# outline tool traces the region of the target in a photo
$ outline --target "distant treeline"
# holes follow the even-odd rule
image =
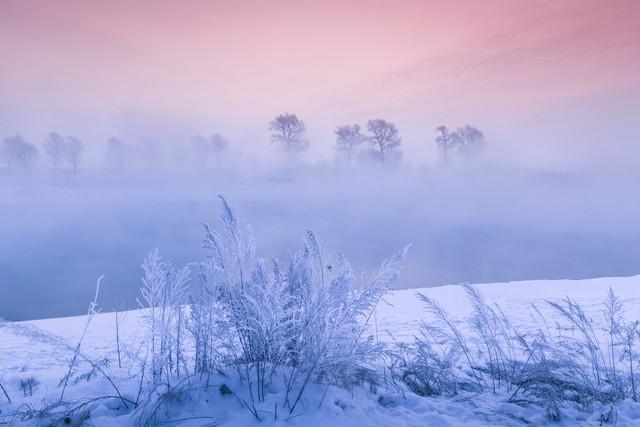
[[[402,140],[397,126],[392,122],[380,118],[369,120],[363,129],[359,124],[347,124],[339,126],[334,130],[335,140],[336,163],[341,166],[368,165],[374,164],[397,165],[402,161]],[[78,137],[66,136],[52,131],[39,146],[26,140],[19,134],[4,138],[0,146],[0,159],[6,170],[28,170],[33,169],[43,153],[52,168],[69,170],[75,174],[84,161],[84,144]],[[448,163],[456,156],[467,159],[475,157],[483,150],[487,143],[484,133],[475,126],[466,125],[453,130],[443,125],[436,128],[435,143],[443,162]],[[208,136],[196,135],[189,137],[189,143],[181,147],[181,157],[192,165],[205,168],[221,168],[227,157],[231,145],[228,139],[217,132]],[[158,145],[148,141],[132,144],[118,137],[111,137],[106,140],[104,159],[108,168],[123,169],[133,165],[152,166],[158,155]],[[270,141],[293,158],[310,147],[305,123],[294,114],[285,113],[275,117],[269,124]]]

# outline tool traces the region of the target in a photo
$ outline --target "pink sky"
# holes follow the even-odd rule
[[[8,132],[26,125],[35,132],[53,126],[91,135],[90,124],[107,129],[129,113],[165,117],[197,127],[219,127],[231,134],[258,137],[273,114],[285,111],[296,112],[306,120],[314,137],[330,139],[333,125],[381,115],[401,124],[408,151],[425,143],[419,139],[441,123],[460,124],[468,120],[492,131],[497,139],[511,140],[517,127],[530,126],[534,117],[552,120],[558,111],[572,113],[576,122],[597,114],[606,102],[612,117],[623,118],[638,112],[640,87],[640,1],[481,1],[452,2],[416,1],[68,1],[2,0],[0,4],[0,113],[7,119],[0,130]]]

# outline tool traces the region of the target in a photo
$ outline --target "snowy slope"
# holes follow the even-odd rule
[[[408,426],[503,425],[522,425],[522,418],[539,425],[547,421],[539,410],[505,405],[490,395],[477,396],[472,402],[449,399],[424,398],[408,394],[405,399],[397,398],[389,404],[381,405],[376,398],[363,391],[352,394],[340,389],[331,389],[319,410],[314,402],[307,404],[305,415],[287,421],[278,421],[284,425],[404,425]],[[24,401],[38,406],[43,399],[54,400],[59,396],[58,382],[65,373],[70,353],[48,337],[38,336],[33,327],[63,339],[74,346],[84,327],[83,316],[23,322],[0,327],[0,381],[5,385],[14,401],[12,409]],[[561,299],[568,296],[580,303],[590,316],[601,316],[602,304],[610,287],[621,298],[627,313],[640,313],[640,276],[621,278],[604,278],[581,280],[528,281],[477,285],[488,302],[498,304],[513,323],[522,328],[532,327],[534,320],[531,304],[536,304],[552,324],[555,314],[543,306],[544,301]],[[471,312],[463,287],[452,285],[443,287],[394,291],[386,298],[387,304],[379,307],[376,318],[380,339],[390,340],[389,333],[397,340],[409,342],[417,332],[422,321],[429,320],[423,305],[416,297],[417,291],[439,301],[455,320],[462,320]],[[94,358],[109,358],[117,361],[115,323],[115,313],[101,313],[94,318],[83,344],[83,350]],[[199,410],[195,403],[188,405],[187,416],[208,415],[227,425],[254,425],[255,421],[248,413],[237,407],[236,402],[215,396],[219,404]],[[135,349],[140,337],[138,310],[119,314],[121,348]],[[640,425],[640,405],[624,402],[618,410],[617,425]],[[104,395],[100,381],[90,381],[70,387],[70,396]],[[116,418],[105,408],[106,415],[93,414],[91,421],[94,425],[126,425],[132,422],[126,414]],[[113,369],[125,392],[135,393],[137,385],[127,367]],[[23,397],[19,381],[34,377],[39,383],[32,397]],[[599,426],[598,413],[582,414],[576,411],[573,422]],[[0,394],[0,416],[8,413],[10,407]],[[205,425],[205,419],[192,419],[179,425]],[[320,389],[316,391],[320,397],[325,389]],[[566,426],[573,423],[565,419]]]
[[[514,323],[524,327],[533,322],[531,304],[536,304],[538,308],[549,315],[549,321],[556,315],[544,306],[545,300],[556,300],[569,297],[581,304],[583,308],[594,315],[599,315],[607,293],[610,287],[622,301],[627,312],[640,312],[640,275],[629,277],[603,278],[576,280],[541,280],[483,284],[477,285],[489,303],[497,303]],[[461,319],[470,312],[470,304],[461,286],[450,285],[441,287],[396,291],[386,298],[390,305],[382,307],[379,315],[381,327],[388,328],[396,339],[409,340],[419,326],[420,322],[427,319],[423,306],[414,296],[419,292],[437,300],[455,318]]]

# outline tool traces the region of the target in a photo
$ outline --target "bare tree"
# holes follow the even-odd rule
[[[13,137],[8,137],[4,138],[0,147],[0,157],[5,165],[5,169],[10,170],[12,165],[15,161],[15,146],[18,138],[22,138],[18,135],[17,135]]]
[[[148,138],[144,138],[137,142],[134,148],[134,152],[138,161],[147,168],[151,169],[157,167],[163,159],[166,152],[167,146],[157,140]]]
[[[220,165],[220,158],[228,148],[229,142],[225,137],[218,133],[213,133],[209,138],[198,134],[191,138],[196,156],[196,163],[202,167],[206,167],[210,165],[210,159],[212,158],[218,168]]]
[[[476,126],[467,125],[458,128],[455,132],[457,136],[460,153],[468,158],[478,155],[483,150],[487,143],[484,134]]]
[[[109,163],[119,169],[123,169],[126,167],[127,161],[129,154],[129,148],[126,143],[122,140],[115,137],[110,137],[107,142],[107,152],[106,156]]]
[[[450,159],[450,151],[457,147],[458,153],[468,159],[478,154],[486,145],[486,140],[482,131],[475,127],[470,125],[466,125],[462,127],[458,127],[455,131],[452,131],[444,125],[435,129],[439,133],[435,141],[442,153],[444,162],[447,163]]]
[[[361,132],[361,128],[357,123],[352,125],[346,125],[336,128],[335,133],[337,150],[347,153],[348,164],[351,165],[352,154],[355,147],[361,144],[365,140],[365,136]]]
[[[210,138],[212,150],[214,154],[220,154],[228,149],[229,145],[229,141],[222,135],[218,133],[213,133]]]
[[[222,168],[225,154],[226,154],[229,148],[229,140],[222,135],[218,133],[211,134],[211,143],[214,165],[214,167],[218,170]]]
[[[0,147],[0,157],[5,164],[7,170],[11,169],[14,166],[20,166],[26,170],[37,161],[38,153],[34,145],[27,142],[19,134],[11,137],[4,138]]]
[[[376,119],[372,120],[369,120],[367,124],[367,129],[370,133],[369,140],[380,152],[380,159],[382,163],[385,163],[386,158],[389,153],[398,148],[401,144],[401,139],[397,127],[392,123],[382,119]]]
[[[447,126],[442,125],[436,128],[436,130],[439,134],[436,138],[435,142],[441,151],[444,163],[448,163],[449,159],[449,151],[456,147],[460,142],[460,137],[457,132],[451,132]]]
[[[304,136],[306,131],[306,127],[303,121],[301,120],[294,114],[285,113],[277,116],[270,123],[271,139],[272,143],[276,143],[283,144],[290,153],[299,152],[309,147],[308,139],[307,141]]]
[[[75,174],[80,163],[81,162],[84,149],[83,143],[77,138],[70,136],[65,138],[65,155],[68,161],[73,169],[73,173]]]
[[[44,150],[46,155],[50,157],[54,167],[57,169],[60,163],[63,159],[65,155],[66,144],[65,143],[65,138],[59,134],[55,132],[51,132],[43,144]]]

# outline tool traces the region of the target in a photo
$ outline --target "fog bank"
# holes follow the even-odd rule
[[[219,209],[218,194],[222,194],[254,228],[261,257],[282,257],[299,247],[305,229],[315,230],[325,251],[342,251],[352,263],[356,272],[373,270],[380,261],[412,242],[400,286],[406,288],[442,285],[452,283],[631,275],[640,272],[640,202],[637,196],[639,174],[626,171],[622,173],[563,173],[486,167],[464,167],[382,170],[350,170],[308,165],[300,169],[242,174],[168,170],[112,172],[86,170],[75,176],[50,173],[0,177],[0,315],[13,320],[80,314],[85,310],[98,276],[105,274],[100,305],[106,309],[135,307],[140,281],[140,264],[147,253],[155,248],[178,265],[201,260],[202,220],[216,226]]]

